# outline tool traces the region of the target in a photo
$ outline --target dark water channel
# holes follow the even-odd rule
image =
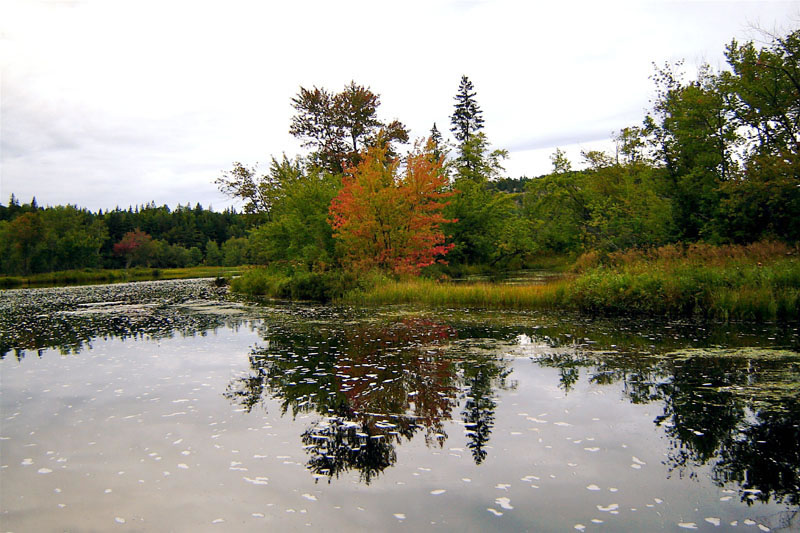
[[[1,291],[0,302],[0,529],[6,531],[196,531],[307,530],[612,531],[695,530],[796,531],[800,528],[800,333],[797,325],[717,325],[624,320],[609,321],[543,314],[387,307],[360,309],[234,301],[206,280]]]

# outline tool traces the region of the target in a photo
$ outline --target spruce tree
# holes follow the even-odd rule
[[[442,136],[440,132],[437,127],[435,122],[430,132],[430,139],[433,144],[433,155],[436,160],[440,159],[444,154],[443,149],[444,141]]]
[[[455,109],[451,118],[451,130],[458,141],[462,143],[467,142],[479,130],[483,128],[483,123],[482,112],[475,99],[476,94],[472,82],[464,75],[461,79],[458,91],[455,97]]]

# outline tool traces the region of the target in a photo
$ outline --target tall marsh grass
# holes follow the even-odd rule
[[[725,320],[800,320],[800,266],[797,251],[781,243],[761,242],[745,246],[673,245],[645,251],[632,251],[603,255],[593,252],[580,257],[575,263],[572,274],[544,285],[507,285],[488,283],[452,283],[421,279],[390,281],[345,293],[342,300],[348,303],[376,304],[391,303],[415,303],[434,306],[462,306],[519,309],[570,309],[590,314],[694,316]]]
[[[505,285],[487,282],[463,283],[438,282],[430,279],[419,278],[399,281],[388,281],[363,290],[356,290],[346,293],[342,299],[345,303],[370,304],[388,304],[417,303],[439,307],[458,306],[519,309],[536,308],[556,308],[563,305],[566,283],[561,281],[543,285]]]

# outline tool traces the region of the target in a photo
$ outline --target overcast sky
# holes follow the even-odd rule
[[[640,124],[653,92],[651,64],[685,59],[690,76],[703,61],[724,68],[723,47],[735,37],[741,41],[760,38],[753,25],[783,33],[800,25],[800,2],[666,2],[446,0],[361,1],[341,0],[262,2],[227,1],[5,0],[0,5],[0,60],[3,72],[0,99],[0,202],[6,205],[12,192],[25,203],[35,196],[40,205],[74,204],[96,210],[155,202],[172,206],[198,203],[220,210],[235,203],[219,193],[213,181],[236,160],[250,165],[284,153],[292,157],[303,150],[288,132],[292,111],[290,100],[301,87],[319,86],[337,92],[352,79],[381,95],[380,119],[404,121],[415,137],[426,136],[434,122],[448,134],[453,101],[462,73],[472,79],[485,120],[485,131],[493,146],[511,152],[505,166],[509,177],[536,176],[550,171],[549,154],[561,146],[577,164],[579,150],[605,148],[614,130]]]

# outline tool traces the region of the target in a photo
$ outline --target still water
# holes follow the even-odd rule
[[[386,307],[358,309],[234,300],[205,280],[0,291],[0,527],[4,531],[236,531],[266,530],[619,531],[685,530],[797,531],[800,527],[800,337],[797,325],[739,325],[597,320],[550,314]]]

